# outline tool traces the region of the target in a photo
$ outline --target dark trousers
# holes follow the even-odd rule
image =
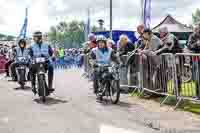
[[[9,76],[9,69],[10,65],[14,62],[11,60],[9,60],[5,65],[6,72],[6,76]]]
[[[192,73],[193,76],[193,79],[196,83],[197,87],[196,90],[198,98],[200,98],[200,62],[199,61],[197,62],[193,62],[192,67],[193,67],[192,71],[193,75]]]
[[[54,69],[52,64],[48,63],[47,63],[45,67],[46,71],[48,71],[48,86],[51,90],[52,89],[53,83]],[[32,86],[35,86],[36,79],[37,67],[35,64],[32,64],[30,68],[32,84]]]
[[[24,63],[20,62],[22,63],[18,62],[13,62],[11,65],[11,74],[14,79],[17,80],[17,78],[16,67],[19,67],[19,65],[23,65],[22,64],[27,66],[28,67],[29,66],[28,63]]]

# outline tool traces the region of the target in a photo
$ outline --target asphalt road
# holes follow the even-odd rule
[[[86,79],[82,76],[82,70],[72,69],[70,70],[57,70],[55,73],[55,83],[54,85],[56,89],[55,93],[51,95],[48,99],[46,104],[41,103],[38,98],[39,97],[33,95],[30,89],[22,90],[14,90],[18,85],[12,82],[9,82],[3,78],[0,79],[0,87],[1,91],[0,102],[0,133],[155,133],[159,132],[148,126],[154,122],[154,128],[156,128],[156,121],[150,121],[150,114],[144,112],[143,108],[135,104],[130,104],[126,95],[122,95],[120,101],[119,105],[113,105],[110,103],[100,103],[96,101],[96,97],[93,94],[91,88],[91,83]]]

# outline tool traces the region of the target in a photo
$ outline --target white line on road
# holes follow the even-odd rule
[[[128,129],[119,128],[111,126],[105,125],[101,125],[100,128],[100,132],[98,133],[140,133],[142,132],[127,130]]]

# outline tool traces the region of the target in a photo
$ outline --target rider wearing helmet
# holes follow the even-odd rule
[[[33,58],[40,57],[44,57],[48,59],[47,65],[48,75],[48,85],[49,91],[53,92],[55,90],[52,88],[53,84],[53,77],[54,71],[51,59],[50,59],[53,55],[53,50],[50,45],[49,45],[45,43],[43,43],[43,37],[42,32],[38,31],[36,31],[33,35],[34,44],[31,46],[30,51],[30,56]],[[33,92],[36,93],[35,82],[35,77],[36,79],[35,74],[37,69],[35,65],[34,64],[32,65],[31,66],[32,80]]]
[[[27,47],[27,43],[25,39],[20,39],[18,42],[18,46],[15,48],[13,52],[15,53],[13,53],[14,55],[14,61],[11,65],[11,69],[12,75],[13,80],[16,81],[17,79],[17,75],[15,69],[15,68],[19,66],[19,64],[24,64],[28,66],[29,62],[29,49]],[[23,61],[18,60],[18,57],[22,57],[26,59]]]
[[[93,67],[94,67],[94,80],[93,85],[94,89],[94,93],[96,93],[97,89],[97,84],[95,79],[98,78],[99,72],[95,70],[96,67],[98,67],[98,65],[110,65],[112,61],[118,63],[116,64],[120,64],[120,62],[116,55],[115,54],[114,50],[113,49],[108,47],[107,44],[107,38],[101,35],[97,37],[97,47],[92,49],[91,56],[90,58],[92,59],[90,61]]]

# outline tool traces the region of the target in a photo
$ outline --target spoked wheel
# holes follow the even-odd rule
[[[110,91],[110,97],[111,101],[113,104],[117,104],[119,102],[120,94],[120,81],[118,80],[113,80],[112,82],[111,80]]]
[[[103,101],[103,93],[105,85],[103,87],[99,80],[97,80],[96,84],[97,82],[97,88],[95,89],[97,89],[96,93],[95,93],[98,100]]]

